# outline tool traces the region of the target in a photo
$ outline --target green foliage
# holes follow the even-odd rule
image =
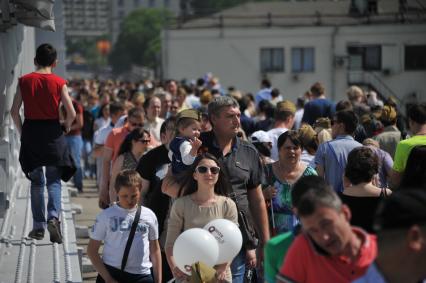
[[[114,46],[109,59],[115,73],[120,73],[129,70],[132,64],[154,68],[160,63],[158,60],[161,49],[161,43],[160,36],[162,28],[166,25],[171,17],[170,12],[164,9],[147,9],[143,8],[134,11],[126,17],[122,25],[122,29],[117,41]]]
[[[66,42],[66,53],[67,57],[73,57],[78,54],[78,57],[83,59],[84,63],[88,65],[92,69],[96,69],[102,66],[106,65],[105,59],[99,52],[96,45],[98,40],[107,38],[105,36],[101,36],[103,37],[93,38],[67,39]]]

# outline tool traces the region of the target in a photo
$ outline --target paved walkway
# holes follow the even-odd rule
[[[46,230],[45,236],[43,240],[36,240],[26,237],[32,228],[32,219],[29,189],[29,181],[23,177],[18,177],[10,195],[10,207],[7,211],[4,218],[0,218],[0,282],[9,283],[13,282],[17,283],[24,282],[30,283],[35,282],[60,282],[75,283],[82,282],[78,253],[75,236],[74,225],[69,196],[67,186],[63,186],[62,201],[61,227],[63,236],[63,245],[52,244],[49,239],[49,234]],[[47,192],[46,195],[45,193],[47,203]]]
[[[71,201],[72,203],[81,205],[83,210],[81,214],[75,215],[75,223],[76,227],[86,226],[90,229],[94,222],[97,214],[101,212],[101,210],[98,206],[98,191],[96,187],[95,180],[87,179],[84,182],[84,186],[83,193],[79,193],[76,197],[71,197]],[[83,271],[82,275],[84,283],[94,283],[96,280],[97,273],[93,271],[88,271],[83,265]],[[87,258],[87,245],[90,239],[81,237],[77,239],[77,245],[83,248],[83,256]],[[88,262],[86,260],[86,267]]]

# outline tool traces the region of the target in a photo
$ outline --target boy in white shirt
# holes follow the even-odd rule
[[[129,253],[126,265],[122,273],[120,269],[125,248],[140,200],[142,184],[142,179],[136,171],[132,170],[124,170],[119,173],[116,179],[115,187],[119,201],[103,211],[97,216],[96,221],[92,228],[91,238],[88,245],[87,252],[92,263],[99,274],[96,282],[102,282],[115,283],[120,282],[157,283],[161,283],[161,255],[158,240],[158,225],[156,216],[149,208],[142,206],[140,217]],[[102,259],[99,254],[99,249],[102,243],[104,243],[103,254]],[[151,274],[151,266],[153,269],[153,274]]]

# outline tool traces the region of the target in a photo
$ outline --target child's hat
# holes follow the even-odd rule
[[[202,116],[201,112],[195,109],[187,109],[180,111],[177,115],[177,121],[178,121],[183,118],[189,118],[194,119],[200,122],[202,120]]]

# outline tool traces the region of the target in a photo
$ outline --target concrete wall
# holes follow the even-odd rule
[[[20,138],[15,130],[10,114],[10,110],[14,96],[16,92],[17,78],[34,70],[33,59],[35,55],[35,33],[34,28],[28,27],[19,24],[0,34],[0,218],[2,215],[2,209],[5,205],[4,200],[15,184],[16,177],[20,170],[20,166],[18,160],[18,156],[20,144]]]
[[[285,71],[278,73],[268,73],[267,77],[271,79],[273,86],[279,88],[286,98],[294,100],[308,89],[310,85],[316,81],[322,81],[325,85],[330,97],[337,99],[343,98],[347,84],[347,59],[342,66],[334,66],[334,56],[347,56],[347,46],[351,44],[382,44],[382,68],[388,68],[394,70],[391,74],[386,76],[379,72],[380,79],[390,87],[402,100],[408,94],[414,91],[418,93],[418,97],[426,100],[426,71],[407,72],[403,71],[404,44],[419,43],[426,44],[426,25],[409,25],[394,24],[390,25],[380,25],[341,27],[326,27],[320,26],[304,27],[260,28],[188,29],[163,31],[163,59],[164,77],[177,79],[186,78],[190,79],[197,78],[208,72],[212,72],[219,77],[223,87],[232,85],[244,91],[256,92],[259,88],[259,84],[262,77],[260,66],[260,48],[266,47],[281,47],[285,49]],[[315,47],[315,71],[311,73],[300,73],[296,76],[291,71],[291,47]]]

